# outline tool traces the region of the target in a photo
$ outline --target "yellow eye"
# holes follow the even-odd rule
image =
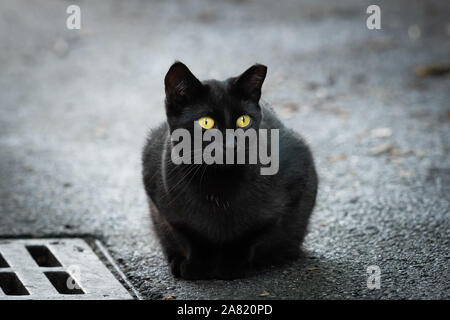
[[[212,118],[208,117],[203,117],[199,119],[198,118],[198,122],[201,127],[205,129],[211,129],[214,125],[214,120]]]
[[[246,115],[243,115],[239,117],[236,122],[236,125],[241,128],[247,127],[250,123],[250,116]]]

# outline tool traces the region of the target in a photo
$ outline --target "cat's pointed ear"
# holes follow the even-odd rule
[[[253,101],[258,102],[261,96],[261,89],[267,73],[267,66],[259,64],[255,64],[235,79],[234,85],[238,92],[244,99],[248,99]]]
[[[169,103],[173,103],[177,104],[181,103],[186,102],[193,98],[200,93],[202,86],[201,82],[195,77],[185,64],[181,62],[177,61],[170,67],[165,77],[165,88],[166,98]]]

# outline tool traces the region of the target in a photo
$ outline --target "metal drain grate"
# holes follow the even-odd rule
[[[101,261],[89,246],[83,239],[22,239],[18,240],[0,240],[0,299],[105,299],[133,299],[128,292]]]

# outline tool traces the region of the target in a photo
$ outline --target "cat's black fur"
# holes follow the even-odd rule
[[[303,140],[294,132],[283,125],[269,108],[260,106],[261,87],[266,75],[266,66],[255,65],[238,77],[220,81],[213,80],[200,82],[182,62],[176,62],[167,73],[165,80],[167,121],[150,132],[143,154],[143,178],[155,231],[158,236],[173,275],[187,279],[230,279],[244,277],[260,267],[292,261],[299,256],[301,244],[305,235],[309,218],[315,204],[318,181],[311,152]],[[168,134],[177,128],[186,128],[192,132],[194,121],[203,116],[209,116],[216,120],[216,127],[224,132],[226,128],[236,129],[236,118],[244,114],[251,115],[251,128],[280,129],[279,172],[274,175],[260,175],[260,164],[252,165],[186,164],[176,165],[172,162],[170,154],[172,145]]]

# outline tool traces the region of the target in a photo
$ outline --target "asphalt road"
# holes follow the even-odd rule
[[[31,1],[5,0],[0,3],[0,237],[82,236],[100,239],[143,298],[160,299],[172,295],[179,299],[236,298],[262,299],[449,299],[450,197],[450,76],[420,76],[415,73],[417,67],[450,64],[450,1],[375,1],[381,8],[381,30],[367,30],[366,25],[366,8],[372,1],[222,1],[184,1],[179,4],[167,1],[75,1],[81,8],[82,30],[68,30],[65,26],[67,1],[42,0],[37,4]],[[163,98],[163,76],[174,59],[183,60],[199,78],[223,78],[240,73],[256,61],[269,66],[268,76],[263,89],[263,98],[274,107],[287,124],[305,137],[313,150],[321,180],[318,201],[304,246],[307,257],[287,267],[271,270],[249,279],[230,281],[177,281],[170,275],[152,230],[141,180],[140,154],[147,131],[164,119]],[[381,269],[381,288],[372,290],[367,288],[367,268],[375,264]]]

